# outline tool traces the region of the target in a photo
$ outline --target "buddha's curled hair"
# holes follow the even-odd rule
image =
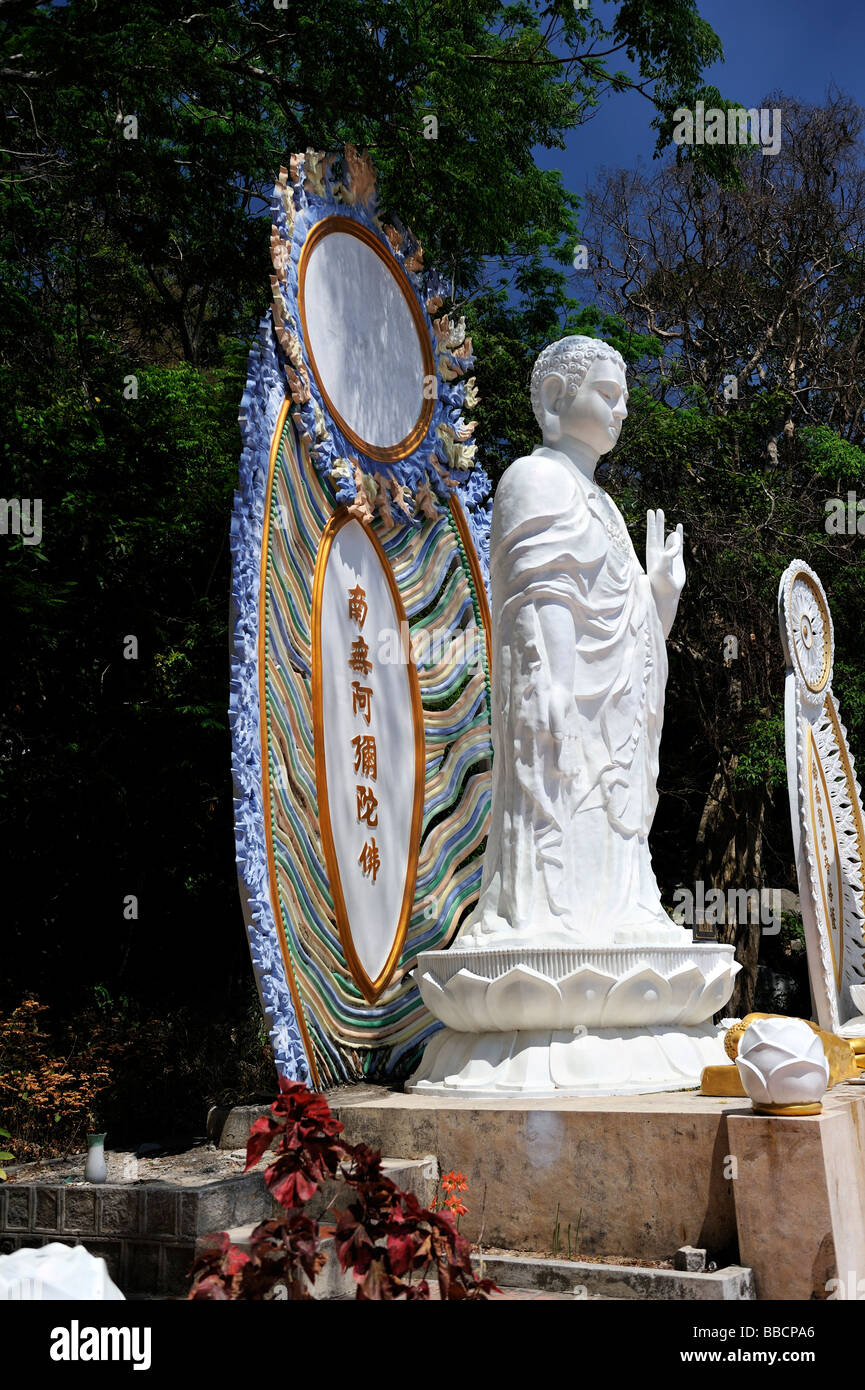
[[[534,413],[539,425],[543,428],[543,411],[541,403],[541,387],[544,380],[552,372],[564,378],[566,391],[569,396],[576,395],[593,360],[598,357],[611,359],[626,373],[626,365],[619,352],[606,342],[583,335],[570,335],[547,346],[539,355],[533,369],[531,381],[531,400]]]

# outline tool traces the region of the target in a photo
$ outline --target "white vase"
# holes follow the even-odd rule
[[[105,1183],[107,1176],[107,1167],[104,1149],[105,1133],[87,1135],[87,1144],[88,1150],[84,1175],[86,1181],[93,1183]]]

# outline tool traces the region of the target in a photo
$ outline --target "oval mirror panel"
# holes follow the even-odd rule
[[[312,606],[314,739],[320,827],[337,923],[347,963],[360,990],[371,1003],[381,994],[398,963],[413,905],[422,814],[425,769],[423,721],[417,670],[407,658],[407,621],[393,574],[373,532],[343,511],[332,518],[322,536],[315,567]]]
[[[369,229],[340,216],[319,222],[308,235],[299,262],[299,303],[305,343],[315,379],[333,417],[351,442],[378,459],[397,459],[412,451],[427,432],[434,402],[424,397],[424,380],[436,373],[430,340],[420,305],[389,252]]]

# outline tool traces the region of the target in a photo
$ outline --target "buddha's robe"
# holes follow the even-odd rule
[[[679,942],[686,936],[663,911],[646,839],[656,810],[658,762],[667,668],[665,640],[648,578],[638,560],[616,506],[561,452],[542,446],[509,466],[495,497],[491,534],[493,762],[492,812],[479,904],[460,934],[457,946],[530,941],[538,945]]]

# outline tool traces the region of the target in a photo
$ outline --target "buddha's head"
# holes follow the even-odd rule
[[[554,445],[565,439],[575,440],[585,445],[598,457],[609,452],[617,442],[627,411],[626,365],[620,354],[607,343],[581,335],[573,335],[552,343],[541,352],[534,366],[531,382],[532,406],[542,432],[545,445]]]

